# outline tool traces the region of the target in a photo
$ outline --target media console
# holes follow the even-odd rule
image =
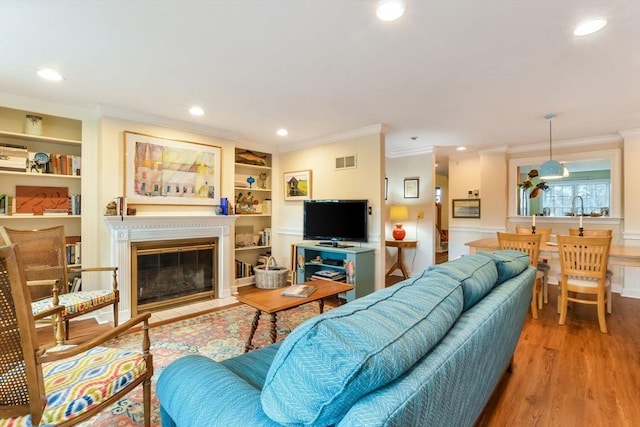
[[[338,247],[319,245],[315,243],[301,244],[296,246],[296,277],[297,283],[308,282],[316,272],[323,270],[330,270],[344,273],[348,278],[347,282],[354,285],[355,289],[345,293],[344,297],[348,302],[373,292],[375,288],[374,248],[364,247]],[[353,269],[351,276],[346,267],[349,262],[353,264],[347,268]],[[323,260],[318,263],[318,259]]]

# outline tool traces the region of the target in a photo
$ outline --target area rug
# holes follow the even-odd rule
[[[165,367],[171,362],[182,356],[190,354],[199,354],[220,361],[243,353],[255,310],[246,304],[233,307],[168,324],[150,328],[151,352],[153,356],[154,374],[152,381],[152,403],[151,426],[161,426],[158,402],[155,391],[157,379]],[[137,388],[115,404],[81,425],[87,427],[122,427],[143,425],[142,387]],[[319,313],[318,304],[310,303],[278,314],[277,328],[278,340],[284,339],[296,326]],[[141,346],[141,332],[136,332],[108,342],[106,346],[128,349],[140,350]],[[263,314],[253,340],[254,347],[264,346],[271,343],[269,335],[270,315]],[[325,310],[332,308],[325,305]]]

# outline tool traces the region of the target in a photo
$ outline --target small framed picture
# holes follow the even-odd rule
[[[311,170],[302,170],[304,171],[288,172],[284,172],[285,200],[311,200]]]
[[[419,178],[404,178],[404,198],[419,198]]]
[[[452,218],[480,218],[480,199],[452,199]]]

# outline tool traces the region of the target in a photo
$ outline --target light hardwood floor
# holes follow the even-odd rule
[[[550,302],[539,311],[539,320],[534,320],[528,315],[514,358],[513,373],[505,375],[486,407],[485,416],[477,425],[482,426],[640,426],[640,300],[624,298],[614,293],[613,304],[613,314],[607,316],[609,334],[603,334],[599,331],[595,307],[576,305],[569,310],[566,326],[559,326],[555,307],[557,287],[550,285]],[[94,334],[109,327],[85,320],[76,322],[72,326],[72,337]],[[175,318],[185,318],[183,313]]]

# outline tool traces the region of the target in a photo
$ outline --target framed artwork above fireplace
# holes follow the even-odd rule
[[[164,138],[124,131],[125,159],[124,194],[130,204],[198,205],[220,205],[221,161],[221,147]]]

